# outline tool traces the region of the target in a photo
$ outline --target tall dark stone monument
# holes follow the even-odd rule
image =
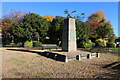
[[[67,19],[65,19],[63,30],[62,35],[62,51],[68,51],[66,52],[76,51],[77,50],[76,39],[76,30],[75,23],[75,19],[69,18]]]

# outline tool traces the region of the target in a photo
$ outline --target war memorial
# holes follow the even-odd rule
[[[93,57],[98,57],[99,59],[99,53],[95,53],[87,52],[79,51],[77,50],[76,37],[76,30],[75,23],[75,19],[70,18],[66,18],[68,19],[65,19],[64,24],[62,35],[62,50],[53,50],[49,51],[41,52],[41,55],[45,56],[49,58],[56,59],[54,60],[66,62],[77,59],[77,60],[81,60],[82,58],[86,58],[91,59]]]

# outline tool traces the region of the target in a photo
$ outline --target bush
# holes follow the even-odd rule
[[[107,42],[107,47],[116,48],[116,44],[112,42],[108,43]]]
[[[97,39],[96,42],[96,46],[101,47],[106,47],[106,41],[103,39]]]
[[[18,44],[12,43],[8,44],[10,45],[4,45],[4,47],[22,47],[22,43],[16,43]]]
[[[85,48],[92,48],[92,46],[95,46],[95,43],[91,42],[91,40],[88,40],[84,45]]]
[[[91,42],[91,40],[87,40],[86,42],[84,41],[78,41],[77,44],[78,47],[88,48],[92,48],[92,46],[95,46],[95,43]]]
[[[119,49],[120,47],[120,42],[119,44]]]
[[[33,42],[31,41],[27,41],[24,43],[24,47],[27,48],[32,48],[33,46]]]
[[[42,45],[42,43],[38,41],[33,41],[33,47],[41,47]]]

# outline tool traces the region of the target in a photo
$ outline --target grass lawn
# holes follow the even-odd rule
[[[79,50],[83,51],[94,52],[104,53],[108,53],[119,54],[120,52],[120,48],[80,48]]]
[[[100,54],[100,58],[85,59],[79,60],[81,61],[76,60],[70,61],[67,63],[62,62],[51,59],[40,55],[36,53],[27,52],[23,52],[24,50],[24,48],[22,52],[21,52],[18,47],[18,51],[15,51],[13,50],[17,48],[13,48],[12,47],[13,51],[8,49],[9,48],[3,48],[2,50],[3,54],[3,58],[2,63],[3,63],[2,68],[2,77],[5,78],[39,78],[99,78],[115,78],[115,76],[119,73],[114,71],[116,71],[116,70],[111,68],[118,65],[118,63],[116,64],[113,63],[118,62],[118,59],[117,54],[110,54],[112,53],[106,54]],[[103,68],[104,66],[108,66],[112,64],[115,64],[110,67]]]
[[[116,50],[120,50],[120,48],[106,48],[104,49]]]

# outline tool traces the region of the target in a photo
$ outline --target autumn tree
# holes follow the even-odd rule
[[[52,22],[52,21],[54,17],[53,16],[49,16],[47,15],[42,18],[46,18],[48,21]]]
[[[1,26],[2,24],[2,34],[4,35],[9,34],[10,36],[10,33],[11,29],[10,31],[12,23],[14,22],[18,23],[21,22],[24,17],[25,14],[27,14],[27,12],[16,11],[10,10],[12,11],[8,14],[3,16],[2,19]]]
[[[26,12],[21,12],[21,11],[13,11],[12,9],[11,12],[8,14],[3,16],[2,19],[0,20],[0,25],[2,29],[2,39],[4,39],[2,40],[3,41],[3,46],[5,41],[5,44],[9,44],[11,41],[10,41],[12,37],[12,41],[14,42],[13,40],[14,38],[13,38],[13,35],[11,33],[12,32],[11,25],[12,25],[12,23],[16,22],[17,23],[21,22],[24,17],[24,15],[26,14]],[[8,40],[6,41],[6,40]],[[7,43],[6,42],[7,42]]]
[[[113,31],[112,25],[111,25],[110,21],[106,21],[105,14],[105,12],[103,11],[96,11],[98,12],[94,13],[89,17],[88,16],[88,20],[86,22],[90,28],[90,31],[92,35],[91,36],[92,41],[93,41],[100,38],[104,39],[108,39],[106,40],[110,39],[111,34],[113,37],[114,32]]]
[[[100,24],[105,22],[106,20],[105,19],[105,15],[104,11],[96,11],[98,12],[94,13],[89,17],[88,16],[88,20],[86,22],[90,28],[90,32],[94,35],[96,36],[94,36],[96,39],[97,35],[96,33],[98,33],[96,31],[100,25]]]

